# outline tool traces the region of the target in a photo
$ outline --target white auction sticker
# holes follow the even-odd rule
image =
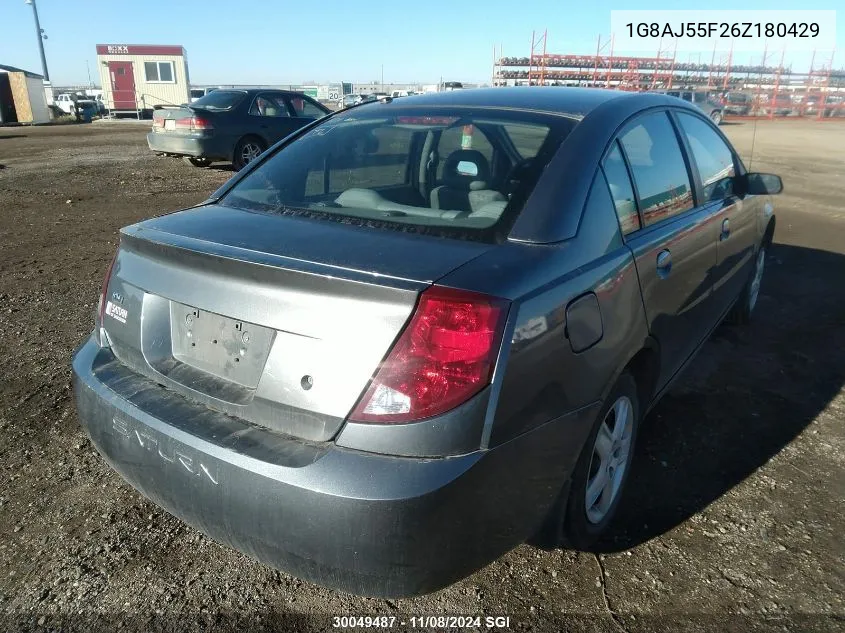
[[[105,314],[110,316],[121,323],[125,324],[128,315],[128,311],[124,308],[121,307],[114,304],[110,301],[108,301],[105,310]]]
[[[669,51],[702,52],[711,50],[757,52],[765,50],[811,51],[836,49],[836,11],[832,10],[613,10],[611,14],[611,32],[614,38],[614,48],[618,51]]]

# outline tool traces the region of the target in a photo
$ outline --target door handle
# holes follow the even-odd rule
[[[669,250],[663,250],[657,255],[656,265],[657,273],[660,278],[664,279],[669,275],[672,266],[671,253]]]
[[[728,218],[723,220],[721,227],[720,241],[726,240],[730,235],[730,223]]]

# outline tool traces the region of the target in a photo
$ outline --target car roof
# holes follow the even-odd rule
[[[271,92],[288,94],[301,96],[305,93],[287,89],[274,88],[270,87],[271,88],[217,88],[212,92],[236,92],[245,93],[249,96],[254,96],[260,93]]]
[[[601,105],[611,101],[625,102],[630,107],[636,100],[638,108],[660,105],[676,104],[676,101],[666,102],[667,97],[652,93],[645,93],[593,88],[521,86],[513,87],[479,88],[412,95],[402,99],[402,106],[472,106],[529,110],[582,118]]]

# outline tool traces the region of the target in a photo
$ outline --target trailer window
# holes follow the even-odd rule
[[[144,62],[145,74],[145,78],[147,82],[174,83],[174,79],[173,66],[172,62],[166,61],[156,61],[152,62]]]

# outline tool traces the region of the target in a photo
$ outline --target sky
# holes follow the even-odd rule
[[[600,0],[566,2],[551,0],[428,0],[421,2],[370,0],[328,0],[318,3],[260,0],[237,3],[230,0],[179,0],[133,3],[118,0],[99,4],[64,0],[37,0],[41,25],[48,37],[45,44],[49,72],[54,85],[87,83],[86,61],[96,83],[95,44],[179,44],[187,49],[191,81],[198,85],[231,84],[284,84],[382,81],[390,83],[435,83],[439,81],[490,82],[494,45],[507,56],[529,56],[533,31],[548,31],[547,52],[595,54],[599,34],[605,42],[610,36],[610,10],[631,8],[623,3]],[[0,63],[40,73],[41,67],[31,7],[22,0],[0,0]],[[696,4],[690,0],[656,2],[643,0],[636,9],[737,9],[736,0],[710,0]],[[836,68],[845,67],[845,10],[838,11]],[[742,9],[795,9],[797,3],[780,0],[745,0]],[[798,71],[809,68],[811,53],[787,51],[785,63]],[[734,63],[760,63],[763,51],[734,55]],[[845,9],[840,0],[823,0],[812,3],[812,9]],[[698,60],[697,54],[677,53],[678,61]],[[701,51],[701,62],[709,61],[713,50]],[[817,55],[828,63],[830,50]],[[779,51],[766,61],[778,64]]]

